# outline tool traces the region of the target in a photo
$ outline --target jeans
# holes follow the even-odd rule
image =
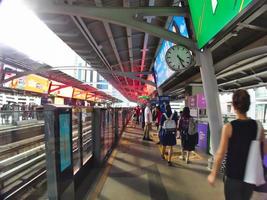
[[[250,200],[251,196],[252,196],[253,192],[255,186],[251,184],[246,183],[240,180],[233,179],[226,177],[226,179],[224,183],[224,186],[225,200]]]

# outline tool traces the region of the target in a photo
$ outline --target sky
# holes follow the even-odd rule
[[[1,29],[0,34],[0,42],[20,51],[27,55],[32,59],[53,66],[64,66],[73,64],[75,60],[75,53],[46,26],[35,14],[24,5],[22,0],[2,0],[0,7],[0,25]]]
[[[66,66],[72,66],[76,64],[77,57],[81,59],[80,57],[44,24],[23,2],[23,0],[2,0],[0,4],[0,25],[1,29],[0,34],[0,44],[2,43],[23,53],[33,60],[50,65],[51,67]],[[124,97],[123,99],[127,101]]]

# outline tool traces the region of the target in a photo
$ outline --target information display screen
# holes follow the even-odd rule
[[[168,67],[168,66],[165,60],[165,55],[167,51],[170,47],[174,46],[174,43],[164,40],[163,40],[162,44],[155,60],[154,67],[154,69],[156,77],[157,86],[159,86],[161,85],[169,78],[176,72],[172,70]],[[186,23],[184,17],[182,17],[174,16],[168,30],[172,32],[174,32],[188,38],[189,37],[188,34]]]
[[[194,28],[197,41],[198,47],[201,48],[206,44],[219,32],[230,22],[243,10],[254,0],[227,0],[229,1],[223,0],[189,0],[189,5],[193,23]]]
[[[71,135],[70,128],[71,124],[70,119],[70,114],[68,113],[61,113],[63,114],[59,114],[59,127],[60,145],[60,171],[62,172],[71,165],[71,153],[72,149],[71,144]]]

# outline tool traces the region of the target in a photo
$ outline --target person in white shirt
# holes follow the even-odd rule
[[[147,103],[144,114],[145,122],[144,135],[143,140],[147,140],[152,141],[152,139],[150,139],[150,135],[149,133],[151,128],[152,122],[152,113],[150,107],[150,103]]]

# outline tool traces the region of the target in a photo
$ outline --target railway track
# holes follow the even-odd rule
[[[46,156],[44,140],[44,133],[39,131],[43,131],[43,128],[35,130],[39,130],[34,133],[24,132],[26,131],[22,129],[18,129],[21,133],[16,132],[4,133],[6,135],[1,135],[2,138],[8,136],[8,141],[4,142],[0,145],[0,199],[20,199],[18,200],[26,199],[41,185],[45,184],[46,180]],[[91,121],[83,122],[83,128],[82,132],[84,157],[88,160],[91,156],[92,152],[92,126]],[[75,123],[73,129],[73,154],[79,156],[78,127]],[[36,135],[33,137],[28,137],[31,135]],[[74,157],[74,163],[75,161],[75,155]]]

